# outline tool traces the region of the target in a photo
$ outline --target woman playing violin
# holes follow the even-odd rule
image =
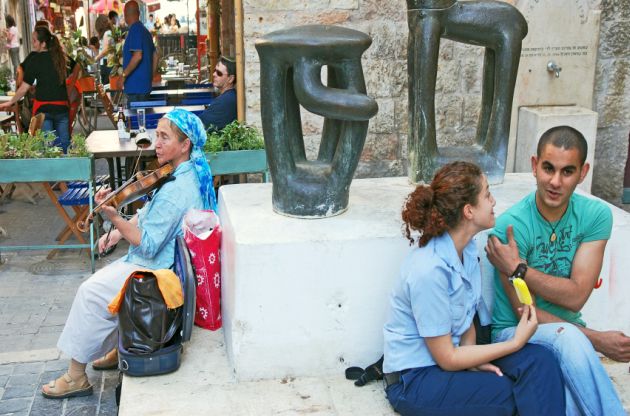
[[[59,399],[92,394],[92,388],[85,371],[87,363],[103,356],[117,345],[117,317],[108,313],[107,306],[116,295],[131,272],[138,269],[159,269],[170,268],[173,263],[176,236],[182,235],[181,225],[184,214],[190,209],[214,209],[216,205],[211,173],[202,150],[206,135],[202,122],[197,116],[183,109],[175,109],[161,118],[156,131],[156,154],[160,165],[170,163],[174,170],[172,175],[174,179],[163,184],[150,201],[129,221],[120,216],[115,208],[105,206],[102,210],[116,228],[109,236],[105,235],[99,241],[99,249],[103,250],[124,238],[131,244],[127,255],[98,271],[79,287],[63,331],[56,346],[71,358],[67,373],[42,387],[42,394],[48,398]],[[94,368],[103,369],[117,366],[117,357],[110,353]],[[98,204],[107,197],[108,191],[100,191],[95,198]]]

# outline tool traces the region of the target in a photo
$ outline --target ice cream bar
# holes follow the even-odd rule
[[[525,281],[521,278],[512,278],[512,283],[516,291],[519,301],[523,304],[532,305],[532,298],[529,290]]]

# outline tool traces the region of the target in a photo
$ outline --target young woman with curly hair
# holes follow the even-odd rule
[[[420,185],[408,196],[402,211],[405,233],[412,244],[417,241],[418,245],[407,256],[391,295],[388,318],[384,327],[384,367],[387,397],[396,411],[403,415],[561,415],[565,414],[564,386],[559,366],[550,349],[526,343],[538,327],[534,308],[526,306],[513,338],[506,342],[486,345],[476,345],[476,335],[473,317],[478,310],[483,321],[487,316],[481,297],[481,278],[477,249],[473,238],[477,233],[494,225],[494,199],[490,192],[486,177],[476,165],[466,162],[454,162],[443,167],[435,175],[430,185]]]

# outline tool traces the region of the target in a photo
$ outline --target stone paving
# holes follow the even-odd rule
[[[89,260],[86,251],[64,250],[51,260],[46,260],[46,253],[38,251],[28,251],[0,253],[0,357],[0,415],[62,416],[79,415],[91,415],[114,416],[118,411],[115,400],[115,388],[118,382],[118,371],[97,372],[88,367],[88,375],[94,386],[93,396],[63,400],[50,400],[43,397],[40,392],[41,386],[63,374],[67,368],[68,358],[60,355],[56,343],[64,324],[77,288],[90,275]],[[37,199],[37,206],[27,202],[17,191],[13,199],[0,206],[0,224],[7,232],[9,236],[0,236],[0,244],[15,245],[33,243],[43,244],[52,242],[62,226],[55,208],[47,197]],[[125,247],[119,247],[112,257],[97,261],[97,267],[101,267],[126,251]]]

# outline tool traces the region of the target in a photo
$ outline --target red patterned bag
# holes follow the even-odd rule
[[[220,300],[221,288],[221,264],[220,259],[221,229],[218,217],[214,211],[191,210],[184,216],[184,237],[190,253],[197,280],[195,324],[203,328],[215,330],[219,329],[222,325]]]

